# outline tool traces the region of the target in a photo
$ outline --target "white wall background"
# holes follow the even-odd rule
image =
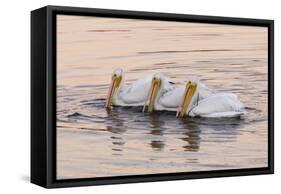
[[[279,1],[275,0],[250,1],[240,0],[233,0],[229,1],[223,0],[172,0],[168,1],[160,0],[142,0],[138,1],[128,0],[82,0],[78,1],[56,0],[28,0],[22,1],[8,0],[1,2],[0,21],[0,47],[1,51],[0,58],[0,119],[1,123],[0,128],[0,193],[12,193],[16,192],[39,193],[51,192],[62,193],[113,193],[148,193],[152,192],[171,193],[225,193],[229,194],[234,193],[266,193],[277,190],[279,186],[281,178],[279,165],[281,158],[279,152],[280,146],[280,120],[278,121],[280,113],[280,102],[281,94],[277,84],[281,82],[280,69],[280,42],[281,26],[280,28],[281,15]],[[271,19],[275,19],[275,90],[275,116],[276,114],[275,137],[276,141],[275,146],[276,150],[275,155],[275,175],[267,175],[240,177],[223,178],[162,182],[89,187],[48,190],[43,189],[29,183],[30,159],[30,11],[49,4],[50,5],[60,5],[118,9],[148,11],[194,14],[226,16]]]

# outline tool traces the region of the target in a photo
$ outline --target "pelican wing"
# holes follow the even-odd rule
[[[228,93],[218,93],[211,95],[211,96],[200,101],[199,101],[198,105],[193,108],[189,113],[190,116],[213,117],[231,117],[238,116],[245,113],[243,110],[244,106],[239,100],[236,95]]]
[[[185,88],[184,86],[180,87],[177,87],[173,89],[168,91],[159,99],[159,103],[162,107],[169,108],[173,108],[177,109],[182,98]]]
[[[123,90],[120,94],[120,98],[125,104],[144,103],[144,102],[146,99],[149,91],[151,80],[153,75],[151,74],[148,75],[135,81],[129,86]]]

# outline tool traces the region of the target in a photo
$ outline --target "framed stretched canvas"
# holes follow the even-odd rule
[[[199,178],[265,174],[273,173],[273,43],[273,20],[267,20],[191,15],[82,8],[50,6],[31,11],[31,182],[49,188],[75,186],[173,180]]]

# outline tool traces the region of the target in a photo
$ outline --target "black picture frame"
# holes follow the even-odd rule
[[[159,181],[204,178],[238,176],[247,175],[270,174],[274,173],[274,20],[250,19],[226,17],[192,15],[130,11],[71,7],[53,6],[47,6],[31,12],[31,182],[44,187],[49,188],[112,184]],[[233,170],[222,170],[198,172],[189,172],[162,174],[123,176],[117,177],[91,178],[56,180],[56,14],[72,15],[95,16],[125,18],[190,22],[219,24],[243,25],[250,26],[263,26],[268,28],[268,97],[269,101],[268,106],[268,167],[262,168],[237,169]]]

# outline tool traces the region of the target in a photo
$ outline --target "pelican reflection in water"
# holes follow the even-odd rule
[[[141,140],[142,148],[145,153],[148,147],[157,152],[163,151],[165,152],[170,151],[175,152],[180,151],[191,152],[195,152],[199,151],[201,141],[206,141],[201,136],[208,134],[213,134],[215,139],[208,139],[207,141],[212,141],[216,142],[219,140],[224,142],[235,141],[235,139],[239,133],[238,129],[244,125],[244,121],[237,118],[206,118],[198,119],[194,118],[176,119],[173,113],[168,111],[162,112],[143,113],[136,107],[119,107],[108,112],[108,119],[106,123],[106,129],[110,134],[110,138],[112,145],[112,154],[117,155],[122,155],[123,150],[130,149],[130,142],[134,142],[135,139]],[[133,128],[136,130],[129,139],[130,130],[128,130]],[[172,137],[181,141],[171,141]]]
[[[200,145],[200,135],[201,133],[200,124],[198,125],[192,121],[176,119],[173,113],[167,111],[162,113],[158,112],[148,113],[143,114],[138,107],[118,107],[108,112],[108,119],[106,123],[106,128],[110,135],[111,145],[113,155],[122,155],[122,152],[127,149],[131,149],[130,147],[130,143],[127,145],[128,142],[134,141],[134,139],[144,138],[142,144],[143,151],[146,152],[147,148],[151,148],[153,151],[160,152],[167,152],[171,151],[175,153],[179,151],[190,151],[195,152],[199,151]],[[137,130],[132,138],[133,139],[128,138],[131,131],[126,129],[131,129],[133,128]],[[181,141],[172,142],[168,141],[173,135],[177,134],[175,138]],[[172,147],[172,150],[169,149]]]

